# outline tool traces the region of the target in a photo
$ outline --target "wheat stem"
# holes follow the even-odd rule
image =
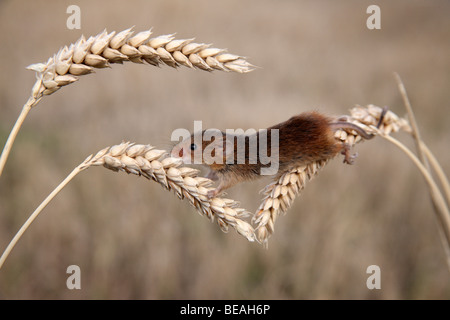
[[[448,266],[450,270],[450,215],[449,210],[444,199],[437,185],[433,179],[430,173],[424,165],[406,146],[396,139],[386,134],[380,133],[380,136],[385,139],[392,143],[405,153],[413,162],[417,167],[422,174],[426,181],[432,195],[433,202],[439,223],[440,229],[444,234],[444,237],[441,237],[447,258]]]
[[[447,258],[447,263],[450,271],[450,231],[448,223],[450,216],[447,205],[450,203],[449,190],[450,189],[448,181],[444,173],[437,160],[422,140],[410,101],[407,94],[406,89],[398,73],[394,73],[403,102],[408,114],[411,126],[411,134],[413,137],[416,147],[418,157],[423,165],[423,167],[428,173],[434,185],[433,187],[429,185],[430,195],[434,210],[441,224],[441,228],[439,228],[439,233]],[[435,183],[431,175],[430,165],[428,161],[432,161],[432,165],[440,180],[446,194],[447,199],[444,199],[439,189]]]
[[[442,168],[437,160],[426,144],[422,141],[421,142],[421,148],[422,150],[425,154],[433,169],[436,173],[437,177],[438,177],[444,191],[447,203],[450,207],[450,184],[448,179]]]
[[[0,158],[0,176],[1,176],[13,144],[18,133],[26,117],[32,108],[38,103],[39,99],[33,98],[35,97],[30,97],[26,103],[25,103],[19,116],[9,135],[2,152]]]
[[[426,169],[430,172],[430,166],[428,161],[431,161],[433,168],[437,174],[440,181],[445,191],[447,204],[450,204],[450,184],[438,161],[437,160],[423,141],[421,137],[412,107],[407,94],[406,89],[398,73],[394,73],[398,86],[400,92],[404,103],[405,108],[408,114],[411,126],[412,131],[411,133],[413,137],[415,142],[418,155],[419,158],[424,165]]]
[[[415,117],[407,94],[406,89],[398,73],[394,73],[398,86],[400,92],[406,109],[409,117],[409,120],[412,131],[411,133],[414,138],[419,159],[424,164],[425,168],[429,171],[429,166],[426,158],[422,151],[422,149],[420,146],[422,141],[421,137]]]
[[[30,216],[22,226],[8,245],[0,258],[0,270],[10,253],[24,233],[32,223],[42,211],[57,194],[71,181],[77,174],[83,170],[80,165],[73,170],[46,198],[36,209]]]
[[[441,220],[444,224],[446,231],[446,235],[450,244],[450,215],[449,210],[446,205],[444,198],[441,193],[436,183],[433,179],[429,172],[421,161],[414,155],[412,151],[407,148],[406,146],[396,139],[390,136],[383,133],[378,134],[383,138],[387,140],[395,145],[399,148],[412,160],[424,177],[428,185],[432,192],[437,195],[437,204],[440,210]]]

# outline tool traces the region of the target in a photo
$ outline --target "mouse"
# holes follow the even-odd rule
[[[236,134],[220,131],[215,129],[212,133],[205,130],[192,133],[190,137],[183,140],[174,146],[171,151],[171,157],[181,158],[183,162],[189,164],[194,163],[206,165],[210,170],[206,177],[214,181],[218,181],[218,186],[206,194],[210,199],[217,196],[225,190],[241,182],[253,180],[265,175],[269,175],[278,177],[289,170],[318,161],[332,159],[340,153],[344,155],[344,163],[353,164],[357,154],[350,154],[350,145],[335,138],[335,132],[340,129],[346,129],[353,130],[364,139],[372,139],[374,136],[355,124],[348,122],[343,118],[331,117],[315,111],[302,113],[280,123],[263,130],[256,131],[251,134]],[[256,141],[256,146],[251,144]]]

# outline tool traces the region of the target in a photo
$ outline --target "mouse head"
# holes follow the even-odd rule
[[[185,164],[205,164],[209,165],[220,164],[224,164],[228,152],[233,150],[233,146],[232,141],[227,141],[225,134],[216,129],[207,129],[209,130],[200,131],[192,134],[190,137],[183,140],[172,148],[171,155],[173,157],[181,158]]]

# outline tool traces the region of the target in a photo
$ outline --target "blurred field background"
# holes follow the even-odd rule
[[[28,216],[66,175],[89,154],[124,140],[170,148],[170,135],[175,128],[193,129],[193,120],[203,120],[204,128],[265,128],[301,112],[313,109],[332,114],[346,114],[354,104],[388,106],[399,115],[406,114],[392,74],[396,70],[403,78],[425,140],[440,161],[446,173],[450,174],[450,25],[448,1],[205,1],[0,1],[0,141],[2,147],[34,83],[34,73],[24,68],[31,63],[43,62],[65,45],[105,29],[119,31],[135,25],[138,32],[152,27],[155,35],[177,32],[177,39],[192,37],[244,56],[260,68],[247,75],[128,64],[98,71],[42,100],[26,119],[0,181],[0,247],[2,251]],[[231,231],[227,234],[154,182],[97,167],[78,175],[47,208],[24,235],[0,271],[0,299],[450,299],[450,279],[424,179],[406,156],[384,140],[376,139],[356,146],[359,157],[354,167],[343,165],[340,157],[326,166],[297,199],[287,215],[279,218],[268,251]],[[238,185],[227,193],[244,207],[254,212],[262,198],[259,192],[268,180]],[[381,6],[381,30],[371,31],[366,28],[366,9],[371,3]],[[66,29],[66,8],[73,3],[81,6],[81,30]],[[66,268],[73,263],[81,267],[81,290],[66,289]],[[366,268],[374,264],[381,267],[381,290],[368,290]],[[404,134],[398,135],[411,148],[414,143]]]

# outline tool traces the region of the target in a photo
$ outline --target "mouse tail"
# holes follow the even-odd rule
[[[371,139],[375,136],[372,134],[367,133],[364,129],[352,123],[343,121],[336,121],[338,122],[334,122],[330,123],[330,128],[334,131],[336,131],[340,129],[348,129],[356,131],[362,138],[367,139]]]

